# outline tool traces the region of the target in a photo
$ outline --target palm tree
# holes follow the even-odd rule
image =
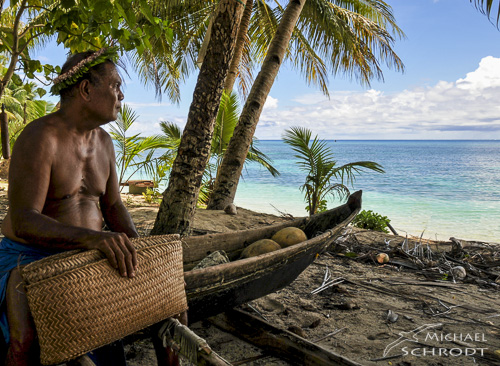
[[[357,75],[362,83],[367,83],[374,77],[382,77],[378,59],[391,63],[399,70],[403,67],[400,60],[391,48],[394,39],[384,27],[392,27],[397,34],[401,31],[396,26],[389,7],[382,1],[371,1],[371,7],[363,6],[361,1],[336,1],[343,4],[344,8],[324,0],[312,0],[300,3],[290,2],[283,14],[267,53],[265,61],[248,97],[239,122],[229,146],[217,178],[213,196],[208,206],[209,209],[221,209],[234,200],[238,183],[249,144],[254,133],[264,104],[272,85],[286,54],[289,41],[299,50],[303,50],[302,54],[315,57],[305,59],[304,67],[311,75],[315,75],[314,70],[326,67],[322,60],[326,58],[334,71],[342,67],[345,72]],[[313,39],[315,46],[310,46],[306,39]],[[305,15],[299,19],[303,6]],[[274,18],[269,16],[271,25]],[[326,83],[322,87],[326,91]],[[321,76],[318,80],[324,80]],[[359,13],[368,14],[364,16]],[[293,38],[292,29],[295,34]]]
[[[164,194],[154,226],[151,232],[152,235],[171,233],[189,234],[204,172],[209,160],[213,131],[225,80],[234,49],[239,22],[244,8],[245,0],[221,0],[213,17],[212,36],[208,43],[205,59],[201,67],[189,112],[187,122],[181,140],[177,155],[171,170],[168,186]]]
[[[115,144],[116,150],[116,163],[118,171],[120,184],[128,180],[137,172],[141,170],[145,170],[150,172],[155,170],[151,168],[153,163],[153,154],[157,149],[165,147],[165,142],[156,136],[146,137],[140,137],[140,133],[131,136],[127,136],[128,131],[136,121],[138,116],[128,105],[124,104],[121,109],[116,121],[110,124],[110,134]]]
[[[216,176],[230,140],[237,124],[240,111],[237,94],[235,93],[227,94],[224,92],[222,96],[215,124],[210,151],[210,161],[207,166],[203,180],[202,187],[205,191],[204,198],[199,200],[200,203],[207,204],[212,191]],[[163,142],[166,153],[157,159],[166,166],[166,170],[169,170],[174,159],[181,140],[182,130],[175,123],[162,121],[160,125],[163,134],[156,137]],[[274,178],[280,174],[276,168],[272,165],[272,161],[268,156],[258,149],[258,139],[254,137],[245,161],[245,163],[251,162],[261,164]]]
[[[238,124],[225,154],[216,179],[214,191],[207,207],[209,209],[222,209],[234,201],[237,186],[250,145],[263,107],[280,67],[293,30],[306,0],[290,2],[268,50],[268,54],[252,88],[244,107]]]
[[[327,96],[328,74],[344,73],[367,86],[372,78],[383,79],[381,61],[398,70],[403,70],[403,64],[391,47],[394,37],[404,37],[403,33],[396,23],[389,6],[382,0],[308,0],[294,30],[284,61],[288,61],[291,67],[298,70],[305,77],[307,82],[318,85]],[[167,72],[169,67],[160,58],[153,63],[145,62],[148,68],[158,70],[174,84],[183,79],[197,68],[198,58],[217,0],[178,0],[153,5],[153,12],[157,15],[170,20],[174,33],[174,39],[167,60],[176,66],[176,72]],[[252,77],[253,64],[262,63],[267,54],[268,48],[285,10],[283,5],[284,1],[247,0],[247,5],[244,12],[238,33],[236,48],[225,86],[226,91],[231,92],[235,75],[239,76],[240,91],[247,97]]]
[[[360,80],[381,75],[379,63],[381,60],[402,69],[402,63],[392,50],[391,45],[393,38],[386,28],[390,27],[397,33],[401,31],[395,25],[389,7],[381,0],[348,0],[342,1],[310,0],[330,4],[320,9],[319,23],[331,25],[325,42],[317,42],[319,46],[332,53],[341,56],[332,58],[335,62],[332,67],[334,71],[345,70],[355,73],[361,68]],[[180,232],[188,232],[189,221],[193,214],[199,187],[201,183],[204,166],[198,166],[199,162],[205,166],[208,162],[208,151],[199,148],[212,136],[212,113],[207,111],[204,124],[195,123],[197,129],[187,129],[196,141],[206,141],[199,144],[191,142],[179,150],[183,153],[176,173],[175,164],[169,182],[170,201],[163,199],[153,233]],[[232,202],[237,185],[261,109],[268,93],[263,88],[260,93],[256,92],[259,97],[246,105],[252,105],[246,113],[244,109],[240,120],[246,119],[250,121],[235,144],[237,146],[243,141],[239,148],[227,148],[232,152],[225,155],[225,160],[235,149],[238,154],[237,169],[229,168],[229,180],[221,179],[220,194],[230,198],[226,201]],[[194,56],[201,46],[201,36],[206,34],[205,30],[209,22],[216,24],[217,13],[210,19],[203,9],[192,13],[185,11],[175,19],[166,17],[173,20],[172,24],[189,24],[180,35],[178,44],[182,45],[186,51],[183,58],[174,62],[182,70],[187,70],[196,64]],[[317,73],[315,67],[323,67],[317,52],[309,43],[304,41],[304,35],[296,32],[300,46],[299,59],[307,54],[313,62],[305,62],[303,71],[308,72],[310,82],[316,82],[320,76],[326,74],[320,69]],[[258,9],[263,15],[262,20],[270,25],[267,29],[276,29],[277,20],[285,27],[289,27],[288,7],[285,11],[278,5],[274,15],[264,0],[255,1],[254,9]],[[210,8],[214,6],[215,1],[180,0],[172,2],[172,7],[159,4],[154,10],[156,15],[159,7],[164,7],[165,15],[179,4],[184,5],[183,10],[191,6]],[[304,1],[300,2],[292,1],[291,8],[304,6]],[[271,85],[274,80],[275,75],[262,83]],[[347,7],[344,11],[338,6],[333,6],[333,1]],[[181,167],[188,162],[192,164],[189,170]],[[260,50],[268,49],[262,41]],[[215,94],[210,103],[220,99]],[[284,61],[283,54],[279,59],[279,65]],[[206,59],[201,69],[199,81],[205,65]],[[281,45],[285,50],[289,41]],[[159,63],[152,63],[154,68],[158,68]],[[207,43],[210,52],[212,40]],[[262,87],[261,83],[257,83],[257,89]],[[191,20],[196,18],[202,20],[198,22]],[[193,181],[186,178],[196,176]],[[240,75],[245,68],[239,68]],[[225,3],[220,0],[218,7]],[[311,45],[318,40],[313,38]],[[213,76],[218,75],[215,68]],[[234,137],[240,135],[237,130]],[[307,35],[316,33],[308,31]],[[192,106],[200,103],[194,101]],[[366,14],[365,18],[358,14]],[[268,66],[267,70],[275,67]],[[202,139],[204,133],[208,135]],[[218,201],[223,205],[223,200]]]
[[[284,142],[291,146],[292,150],[297,154],[293,156],[298,159],[297,166],[307,174],[305,182],[299,189],[304,192],[308,210],[310,215],[317,213],[319,208],[326,205],[326,200],[328,196],[337,196],[342,199],[348,197],[350,193],[347,185],[353,185],[356,175],[361,174],[365,168],[379,173],[384,173],[382,166],[377,163],[370,161],[362,161],[350,163],[338,167],[333,154],[325,140],[319,140],[316,135],[311,141],[311,131],[305,128],[297,127],[293,127],[286,130],[283,137]]]

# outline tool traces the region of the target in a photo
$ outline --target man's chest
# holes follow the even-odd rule
[[[48,194],[50,198],[59,199],[67,198],[76,194],[81,194],[93,196],[100,196],[105,192],[106,186],[110,173],[110,159],[98,149],[83,149],[75,147],[67,149],[58,155],[52,166],[51,173],[49,190]]]

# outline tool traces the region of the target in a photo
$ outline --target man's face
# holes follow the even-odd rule
[[[93,100],[95,111],[100,117],[106,121],[105,123],[116,120],[121,107],[121,102],[124,98],[121,88],[122,80],[114,65],[110,63],[106,63],[104,72],[101,73],[99,77],[99,81],[92,86],[96,97]]]

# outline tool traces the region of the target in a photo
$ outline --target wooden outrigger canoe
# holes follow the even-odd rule
[[[190,322],[195,322],[276,291],[288,285],[313,262],[317,255],[325,250],[340,234],[342,229],[349,224],[360,210],[362,193],[358,191],[350,196],[347,203],[331,210],[309,217],[295,219],[282,223],[254,229],[225,233],[186,237],[183,241],[183,251],[185,270],[184,275],[189,308],[188,312]],[[246,259],[236,260],[244,248],[257,240],[269,238],[281,229],[291,226],[299,227],[307,234],[308,240],[280,250]],[[218,250],[224,250],[232,262],[201,269],[190,270],[198,262],[209,254]]]

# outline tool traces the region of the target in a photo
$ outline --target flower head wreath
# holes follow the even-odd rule
[[[53,85],[50,90],[51,94],[55,95],[59,95],[61,90],[77,83],[81,77],[88,73],[93,66],[100,64],[108,60],[112,60],[115,64],[118,60],[117,47],[110,47],[108,48],[102,48],[81,61],[66,72],[53,79]]]

